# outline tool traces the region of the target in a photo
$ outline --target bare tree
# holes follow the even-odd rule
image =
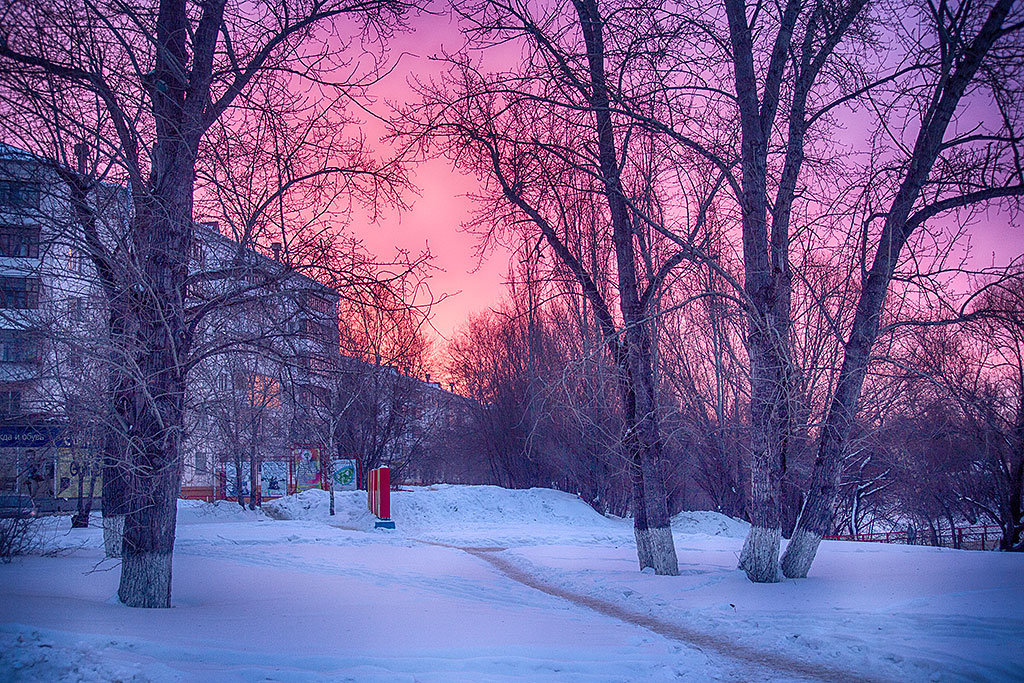
[[[228,381],[222,382],[214,377],[204,383],[213,393],[195,411],[213,419],[216,442],[222,445],[221,457],[229,466],[225,468],[229,475],[235,474],[231,484],[239,505],[244,508],[246,504],[245,490],[249,491],[249,508],[254,509],[261,504],[258,474],[263,454],[269,452],[283,452],[283,438],[286,434],[284,420],[282,378],[278,375],[282,365],[272,352],[261,356],[240,351],[227,355],[226,362],[218,364],[218,373]]]
[[[975,310],[980,316],[957,329],[941,327],[920,331],[916,366],[939,400],[949,405],[948,411],[956,411],[952,433],[969,445],[957,444],[958,466],[954,468],[932,468],[943,475],[940,488],[945,490],[945,497],[937,502],[945,508],[956,508],[962,516],[978,516],[1000,526],[1003,532],[1000,547],[1005,550],[1024,550],[1024,393],[1024,326],[1022,322],[1022,283],[1018,272],[1013,278],[993,281],[978,299]]]
[[[398,481],[404,468],[425,437],[423,403],[425,398],[422,385],[429,346],[422,328],[426,321],[426,311],[413,301],[418,285],[415,277],[403,277],[389,283],[349,289],[340,304],[341,318],[340,342],[343,358],[331,388],[338,411],[335,415],[337,445],[360,456],[365,470],[387,465],[393,469],[392,481]]]
[[[914,42],[911,58],[930,67],[914,74],[914,82],[893,95],[892,104],[913,102],[908,114],[918,123],[911,147],[900,142],[885,166],[891,169],[864,223],[865,249],[870,235],[876,239],[874,257],[863,278],[855,315],[845,342],[843,362],[822,428],[810,488],[794,534],[782,559],[782,569],[788,577],[805,577],[830,519],[837,492],[844,450],[855,422],[857,406],[874,345],[879,336],[886,294],[901,261],[904,248],[922,225],[940,215],[990,204],[1000,199],[1024,195],[1024,178],[1019,161],[1019,93],[1011,76],[1020,72],[1020,8],[1012,0],[952,6],[943,3],[922,8],[921,19],[929,31],[929,42]],[[986,122],[984,131],[965,133],[952,126],[974,94],[982,90],[993,92],[1000,106],[997,116]],[[888,116],[881,123],[886,134],[900,141]],[[877,219],[883,224],[877,234],[870,228]]]
[[[6,5],[0,47],[8,103],[31,98],[34,89],[55,85],[80,100],[99,103],[97,115],[70,126],[61,116],[65,130],[99,130],[110,136],[101,150],[118,167],[119,179],[131,183],[132,207],[127,269],[119,269],[99,239],[89,241],[99,271],[110,272],[112,289],[125,299],[123,307],[132,322],[129,352],[136,378],[128,392],[129,466],[126,470],[128,500],[123,543],[120,600],[131,607],[169,607],[176,496],[180,483],[182,430],[187,363],[191,340],[185,309],[188,256],[192,241],[194,181],[206,134],[214,124],[230,116],[231,107],[270,71],[285,70],[298,75],[314,73],[313,63],[328,64],[338,55],[328,39],[319,41],[318,27],[343,14],[359,20],[367,30],[383,36],[405,6],[399,2],[326,2],[231,6],[220,0],[191,5],[184,0],[120,5],[113,16],[90,4],[70,0],[43,3],[15,2]],[[51,124],[45,119],[35,121],[36,129]]]
[[[658,415],[658,396],[654,376],[656,306],[666,276],[685,258],[689,231],[699,232],[708,197],[690,193],[684,174],[658,186],[657,194],[680,193],[673,203],[690,209],[690,225],[676,235],[656,217],[651,185],[645,177],[652,154],[659,169],[664,149],[617,111],[627,96],[619,88],[631,87],[638,108],[648,112],[655,103],[641,101],[657,71],[658,37],[636,40],[635,26],[646,25],[647,15],[633,16],[628,10],[603,12],[596,2],[584,1],[532,8],[505,2],[465,3],[457,7],[472,43],[483,47],[514,42],[524,47],[524,62],[509,71],[484,75],[468,60],[453,56],[451,77],[440,85],[424,87],[425,106],[406,113],[398,127],[412,139],[436,143],[453,159],[487,179],[479,227],[494,239],[494,216],[541,239],[579,289],[599,324],[601,343],[619,374],[618,400],[625,417],[625,440],[633,486],[633,513],[640,565],[668,575],[677,573],[661,467],[663,441]],[[666,233],[682,243],[668,245]],[[597,265],[593,257],[610,259]]]

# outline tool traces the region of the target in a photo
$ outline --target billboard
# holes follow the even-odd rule
[[[357,468],[355,459],[345,458],[336,458],[333,465],[332,482],[333,489],[337,491],[346,490],[357,490]]]
[[[263,498],[274,498],[286,495],[288,482],[288,463],[284,461],[262,461],[260,470],[261,494]]]
[[[247,465],[243,465],[241,469],[241,482],[239,482],[236,474],[238,471],[234,463],[226,463],[225,468],[226,482],[225,480],[227,498],[232,499],[237,499],[240,492],[243,497],[248,497],[250,494],[250,473]],[[239,483],[241,489],[239,492]]]
[[[320,474],[320,449],[311,447],[296,447],[293,451],[295,466],[295,472],[296,490],[300,492],[305,490],[321,487]]]

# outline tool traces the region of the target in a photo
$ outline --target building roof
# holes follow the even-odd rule
[[[32,161],[33,160],[42,161],[42,159],[22,149],[0,142],[0,160]]]

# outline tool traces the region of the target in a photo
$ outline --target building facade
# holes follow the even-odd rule
[[[0,143],[0,491],[22,491],[60,508],[60,500],[100,494],[99,454],[107,419],[107,385],[111,363],[129,361],[111,356],[106,299],[74,218],[67,170]],[[254,487],[267,495],[281,495],[309,482],[297,478],[296,454],[309,450],[310,432],[316,429],[300,405],[313,394],[327,390],[338,369],[338,293],[283,263],[276,244],[272,254],[260,254],[223,235],[215,223],[195,225],[186,307],[197,320],[188,378],[182,494],[205,498],[247,495]],[[128,247],[131,200],[125,188],[99,183],[88,195],[102,240],[111,254]]]

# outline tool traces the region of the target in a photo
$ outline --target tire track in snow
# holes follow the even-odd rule
[[[486,562],[510,579],[530,588],[592,610],[611,618],[645,629],[667,638],[701,650],[706,649],[728,658],[768,669],[780,675],[822,681],[874,681],[879,680],[821,664],[805,661],[776,652],[763,651],[728,639],[663,621],[651,616],[596,597],[578,593],[547,583],[510,562],[499,554],[508,548],[498,547],[465,547],[437,542],[413,539],[422,543],[461,550]]]

